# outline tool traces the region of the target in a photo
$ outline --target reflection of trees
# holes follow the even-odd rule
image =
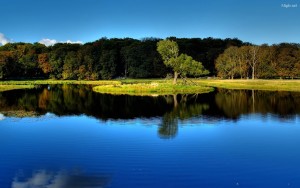
[[[33,111],[41,115],[50,112],[59,116],[64,115],[77,115],[84,114],[105,120],[110,118],[115,119],[126,119],[140,117],[150,117],[161,116],[172,108],[172,105],[167,104],[164,97],[138,97],[122,95],[118,96],[99,94],[92,91],[90,86],[80,85],[54,85],[50,87],[41,86],[42,87],[30,90],[9,91],[0,93],[0,110],[5,116],[7,111],[25,111],[23,112]]]
[[[193,117],[201,115],[203,112],[209,108],[209,105],[204,103],[200,103],[196,102],[198,95],[174,95],[170,96],[165,96],[167,102],[169,103],[173,103],[173,109],[169,112],[168,112],[163,115],[161,124],[159,129],[159,133],[160,137],[165,138],[172,138],[176,136],[178,129],[178,120],[184,120]]]
[[[227,117],[234,118],[240,115],[241,114],[247,113],[250,106],[251,106],[251,102],[249,98],[248,93],[242,90],[231,90],[219,89],[219,91],[216,95],[215,97],[215,101],[218,107],[223,111],[225,116]]]
[[[159,133],[163,137],[171,137],[177,134],[178,121],[201,115],[215,119],[237,119],[243,114],[257,113],[264,114],[270,113],[277,115],[281,118],[289,118],[296,114],[300,114],[300,92],[281,92],[246,90],[231,90],[219,89],[212,93],[197,95],[174,95],[153,97],[131,96],[123,95],[115,96],[96,93],[91,90],[91,86],[83,85],[54,85],[49,87],[45,86],[29,90],[17,90],[0,92],[0,113],[6,116],[22,117],[42,115],[49,112],[59,116],[66,115],[78,115],[83,114],[103,120],[112,119],[123,119],[157,117],[163,117]]]
[[[161,138],[172,138],[176,136],[178,129],[178,118],[174,113],[170,112],[171,113],[166,113],[162,118],[162,122],[161,122],[159,130],[159,134]]]
[[[104,120],[109,119],[124,119],[144,117],[155,117],[159,116],[163,117],[159,131],[159,136],[166,138],[171,138],[177,134],[178,126],[178,120],[183,120],[202,114],[203,111],[208,109],[209,105],[208,102],[198,101],[198,95],[174,95],[153,97],[131,96],[124,95],[116,96],[94,93],[89,86],[79,85],[55,85],[48,87],[43,86],[32,90],[17,90],[0,93],[0,112],[7,116],[23,117],[27,115],[30,116],[35,116],[44,114],[50,112],[59,116],[62,115],[76,115],[85,114]]]
[[[241,90],[231,90],[219,89],[217,94],[215,96],[215,101],[218,108],[224,113],[225,117],[235,119],[239,117],[240,115],[254,113],[267,114],[269,113],[278,115],[282,117],[288,117],[292,115],[299,114],[300,112],[300,92],[290,92],[282,91],[278,92],[270,91]]]

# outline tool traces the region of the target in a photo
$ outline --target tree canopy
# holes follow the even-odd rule
[[[180,75],[185,77],[188,75],[196,76],[205,75],[209,73],[208,71],[204,69],[201,62],[199,62],[195,61],[192,57],[185,54],[181,54],[178,56],[179,49],[177,43],[173,41],[166,39],[167,40],[162,40],[157,43],[157,50],[160,54],[162,58],[165,65],[172,68],[174,72],[174,77],[173,84],[176,84],[178,76]]]
[[[272,78],[292,78],[300,77],[300,49],[298,44],[293,44],[281,43],[283,44],[269,46],[264,44],[265,45],[258,46],[250,45],[238,47],[230,47],[223,52],[216,60],[216,69],[219,77],[224,78],[232,78],[230,79],[241,77],[239,78],[251,77],[252,79],[259,78],[267,79]]]
[[[45,79],[64,79],[87,80],[112,79],[121,77],[140,78],[163,78],[172,71],[175,71],[182,76],[200,76],[207,73],[204,69],[209,71],[209,76],[218,76],[224,78],[293,78],[300,78],[300,44],[286,43],[271,45],[265,45],[255,46],[241,41],[237,39],[191,38],[178,38],[172,37],[166,40],[162,40],[157,38],[147,38],[139,40],[128,38],[119,39],[117,38],[110,39],[104,38],[84,44],[75,44],[59,43],[48,47],[39,43],[8,43],[0,47],[0,80],[15,79],[36,79],[40,78]],[[163,42],[168,41],[158,49],[157,43]]]

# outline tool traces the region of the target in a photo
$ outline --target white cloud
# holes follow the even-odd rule
[[[0,121],[5,119],[5,117],[1,112],[0,115]]]
[[[47,46],[50,46],[55,44],[58,42],[55,40],[47,39],[43,39],[38,42]]]
[[[2,33],[0,33],[0,45],[4,45],[10,42],[11,42],[11,40],[5,37],[6,36]]]
[[[84,42],[80,41],[73,41],[69,40],[65,41],[58,41],[54,39],[43,39],[38,42],[47,46],[49,46],[53,45],[57,43],[64,43],[77,44],[81,44]]]
[[[74,41],[68,40],[64,42],[62,40],[62,43],[66,43],[77,44],[82,44],[84,42],[80,41]]]

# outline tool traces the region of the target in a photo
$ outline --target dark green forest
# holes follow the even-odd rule
[[[59,43],[48,47],[39,43],[9,43],[0,47],[0,80],[15,79],[49,79],[94,80],[104,79],[127,78],[163,78],[173,71],[164,65],[163,61],[160,55],[157,51],[157,42],[163,39],[153,38],[146,38],[139,40],[128,38],[119,39],[115,38],[112,39],[102,38],[96,41],[83,44],[77,44]],[[192,38],[180,38],[170,37],[169,39],[177,42],[181,53],[187,54],[199,62],[210,72],[210,76],[217,76],[221,78],[294,78],[300,77],[300,45],[284,43],[270,46],[266,45],[256,46],[242,41],[238,39]]]

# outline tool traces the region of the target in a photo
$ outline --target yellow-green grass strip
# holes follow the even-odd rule
[[[193,81],[200,85],[205,86],[222,88],[229,89],[236,89],[259,90],[280,91],[295,91],[300,92],[300,80],[282,80],[278,79],[274,80],[260,80],[262,79],[248,80],[245,79],[243,80],[236,79],[232,80],[218,80],[214,79],[210,80],[206,80],[193,79]]]
[[[12,90],[21,89],[30,89],[34,88],[34,85],[0,85],[0,92]]]
[[[116,94],[121,95],[121,94],[145,96],[169,95],[172,94],[186,94],[203,93],[207,93],[213,91],[212,87],[201,86],[197,85],[188,85],[178,84],[174,85],[169,83],[164,83],[153,82],[149,83],[139,83],[133,84],[111,85],[107,85],[97,86],[93,87],[93,91],[100,93],[112,94]]]

